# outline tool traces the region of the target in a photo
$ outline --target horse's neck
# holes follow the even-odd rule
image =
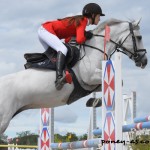
[[[114,41],[115,43],[119,43],[119,42],[123,37],[124,35],[128,24],[125,22],[122,22],[118,23],[114,25],[109,26],[110,28],[110,39]],[[88,44],[92,45],[93,42],[95,46],[95,47],[99,48],[104,51],[104,38],[102,37],[97,36],[95,37],[90,41],[89,42],[87,41]],[[116,47],[117,46],[113,43],[111,42],[106,42],[106,47],[105,47],[107,55],[109,56],[114,50]],[[99,35],[103,35],[103,36],[105,35],[105,31],[103,28],[102,30],[100,26],[98,27],[96,28],[98,29],[93,30],[93,33]]]
[[[99,62],[103,60],[104,59],[104,37],[98,36],[94,36],[91,40],[86,41],[86,44],[94,47],[100,50],[97,50],[93,48],[91,48],[85,47],[86,51],[86,56],[90,58],[94,58],[98,60]],[[111,42],[107,42],[106,45],[105,50],[106,50],[105,52],[108,54],[106,55],[110,55],[115,48],[116,45]],[[111,39],[117,43],[118,43],[120,37],[117,36],[117,32],[114,29],[114,28],[111,29],[111,33],[110,35]],[[105,32],[103,29],[102,31],[98,33],[93,33],[99,35],[103,35],[103,36],[105,35],[104,31]]]
[[[94,85],[101,84],[101,74],[102,64],[102,60],[104,60],[104,53],[102,52],[100,52],[105,50],[104,49],[104,38],[99,36],[94,36],[91,40],[87,40],[85,45],[89,45],[101,50],[97,50],[93,48],[86,46],[85,47],[81,49],[83,59],[80,61],[78,63],[74,68],[75,71],[80,83],[85,83],[88,85]],[[123,32],[123,36],[124,34],[124,26],[122,29],[122,23],[119,23],[119,24],[112,26],[110,26],[111,33],[110,36],[113,41],[117,43],[119,42]],[[108,55],[112,53],[116,46],[114,43],[110,42],[108,42],[106,46],[106,52]],[[104,35],[104,29],[97,32],[97,33],[93,31],[94,34],[103,35]],[[85,48],[85,53],[84,51]]]

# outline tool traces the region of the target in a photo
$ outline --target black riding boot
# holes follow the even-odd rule
[[[64,84],[65,84],[63,80],[63,72],[65,65],[65,61],[66,57],[60,50],[57,54],[56,69],[56,77],[55,86],[57,90],[61,90]]]

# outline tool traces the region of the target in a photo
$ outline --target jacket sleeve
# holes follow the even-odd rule
[[[76,42],[79,44],[81,44],[85,42],[86,40],[86,38],[84,34],[86,27],[87,23],[87,19],[85,19],[81,21],[80,24],[76,29]]]

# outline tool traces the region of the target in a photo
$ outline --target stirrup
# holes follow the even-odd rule
[[[64,84],[68,83],[71,84],[72,82],[72,77],[70,73],[68,72],[70,71],[65,71],[65,76],[61,77],[62,78],[57,78],[55,82],[55,86],[57,90],[61,90],[64,85]]]

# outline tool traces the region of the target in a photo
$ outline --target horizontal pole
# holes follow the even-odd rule
[[[138,130],[146,129],[150,129],[150,122],[141,122],[139,123],[135,123],[127,125],[123,125],[122,130],[124,132],[129,132],[133,130],[133,129]],[[96,137],[96,135],[101,135],[102,134],[102,130],[100,129],[95,129],[94,131],[93,129],[93,133]]]
[[[7,148],[5,147],[10,147],[13,148],[11,147],[20,148],[38,148],[38,146],[34,145],[15,145],[12,144],[8,145],[0,145],[0,149],[1,147],[5,148],[3,147]]]
[[[147,117],[142,117],[134,118],[134,123],[145,122],[146,122],[150,121],[150,116],[145,116]]]
[[[53,149],[71,149],[84,148],[99,147],[100,144],[101,146],[101,139],[99,138],[95,138],[97,139],[92,139],[81,141],[72,142],[60,143],[51,143],[51,146],[49,146]]]
[[[150,129],[150,122],[141,122],[139,123],[135,123],[127,125],[124,125],[123,128],[123,132],[128,132],[132,130],[132,129],[139,130],[146,129]]]

